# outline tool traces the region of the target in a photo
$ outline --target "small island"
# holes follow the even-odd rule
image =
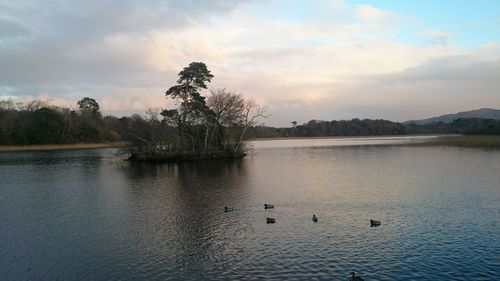
[[[191,160],[228,158],[240,158],[245,156],[243,141],[246,133],[249,128],[255,125],[258,119],[267,117],[265,109],[252,100],[246,100],[239,94],[232,93],[224,89],[212,89],[206,97],[202,95],[200,91],[207,88],[207,84],[214,76],[203,62],[192,62],[179,73],[176,85],[170,87],[165,93],[166,97],[172,100],[177,107],[172,109],[150,108],[146,111],[149,133],[144,136],[132,136],[123,150],[129,155],[128,160],[136,162],[177,162]]]

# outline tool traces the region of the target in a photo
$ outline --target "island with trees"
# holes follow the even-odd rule
[[[152,161],[156,162],[214,158],[238,158],[245,156],[243,142],[245,134],[250,127],[255,126],[258,119],[266,116],[266,109],[252,100],[246,100],[239,94],[232,93],[224,89],[212,89],[207,96],[203,96],[201,92],[214,77],[203,62],[192,62],[179,73],[177,83],[166,91],[166,97],[174,100],[178,107],[173,109],[151,108],[147,110],[147,123],[148,133],[131,137],[125,149],[130,156],[129,159],[133,161]]]

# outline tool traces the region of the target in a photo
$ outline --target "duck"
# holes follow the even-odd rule
[[[379,226],[381,225],[381,221],[377,220],[374,220],[370,219],[370,226],[373,227]]]
[[[264,204],[265,209],[274,209],[274,205],[272,204]]]
[[[318,222],[318,218],[314,215],[313,214],[312,221],[314,222]]]
[[[230,212],[234,210],[234,208],[225,206],[224,208],[224,212]]]
[[[349,280],[350,281],[364,281],[364,279],[359,276],[357,276],[356,277],[355,272],[351,272],[351,276]]]
[[[274,223],[277,221],[273,218],[267,217],[266,220],[267,224]]]

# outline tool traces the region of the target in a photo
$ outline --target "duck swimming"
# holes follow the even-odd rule
[[[274,209],[274,205],[272,204],[264,204],[265,209]]]
[[[234,208],[225,206],[224,208],[224,212],[230,212],[234,210]]]
[[[381,221],[377,220],[374,220],[370,219],[370,226],[373,227],[379,226],[381,225]]]
[[[277,221],[273,218],[267,217],[266,220],[266,221],[267,224],[274,223]]]
[[[318,222],[318,218],[314,215],[313,214],[312,221],[314,222]]]
[[[364,281],[364,279],[359,276],[357,276],[356,277],[355,272],[351,272],[351,276],[349,280],[350,281]]]

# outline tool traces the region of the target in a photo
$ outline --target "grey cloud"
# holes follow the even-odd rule
[[[396,73],[359,78],[354,85],[343,87],[336,84],[324,85],[331,94],[314,104],[302,104],[298,107],[289,105],[297,104],[297,99],[276,100],[270,99],[270,103],[275,105],[272,120],[266,120],[269,124],[277,126],[289,126],[290,122],[294,120],[303,123],[313,119],[325,120],[363,118],[379,118],[402,122],[407,120],[424,118],[485,107],[492,108],[500,108],[500,59],[485,60],[475,56],[453,56],[429,60],[425,63]]]
[[[394,80],[404,80],[414,82],[419,82],[429,80],[452,81],[469,81],[484,80],[488,81],[493,80],[498,80],[500,77],[500,59],[490,60],[483,60],[471,55],[466,56],[453,56],[438,58],[430,60],[423,64],[408,69],[399,74],[389,76],[387,79]]]
[[[194,21],[208,21],[211,16],[228,13],[238,6],[242,1],[206,0],[195,1],[191,0],[184,1],[164,0],[137,1],[131,0],[78,1],[47,0],[42,2],[36,1],[14,1],[2,4],[5,13],[21,22],[27,23],[37,36],[49,39],[62,37],[74,40],[80,39],[85,40],[99,38],[111,33],[123,33],[146,32],[157,29],[173,29],[188,26]]]
[[[433,38],[428,40],[426,43],[428,45],[432,46],[436,46],[441,47],[445,49],[448,47],[448,40],[449,42],[448,36],[437,36]]]
[[[481,58],[472,56],[449,56],[451,57],[433,59],[416,67],[410,68],[401,72],[370,78],[358,87],[351,90],[354,97],[350,105],[345,105],[362,116],[363,112],[365,117],[376,118],[386,118],[400,121],[462,111],[487,107],[500,108],[500,97],[498,93],[500,86],[500,59],[485,60]]]
[[[70,84],[74,85],[83,84],[129,84],[133,81],[145,79],[143,76],[154,77],[163,73],[151,69],[144,64],[142,54],[138,53],[127,52],[120,54],[104,47],[93,50],[85,47],[61,45],[47,42],[35,48],[20,43],[0,55],[0,84],[15,86],[30,85],[60,85]]]
[[[294,57],[309,56],[314,54],[314,46],[303,46],[299,47],[289,47],[267,48],[258,48],[240,51],[236,53],[231,54],[233,57],[238,58],[243,62],[246,63],[258,61],[259,62],[279,61],[284,60],[289,60]]]
[[[237,7],[242,1],[206,0],[196,1],[192,0],[188,1],[121,1],[116,0],[102,1],[71,1],[51,0],[41,1],[19,1],[0,2],[0,89],[10,88],[9,94],[25,95],[27,90],[34,91],[29,94],[52,89],[52,93],[59,93],[70,87],[83,87],[88,85],[141,87],[149,83],[157,83],[167,76],[176,74],[170,71],[157,71],[148,66],[144,60],[144,49],[134,49],[117,52],[113,46],[107,45],[107,39],[115,35],[126,34],[134,44],[150,44],[149,32],[156,30],[172,30],[189,27],[194,23],[210,21],[212,17],[228,13]],[[4,90],[0,95],[7,95]]]
[[[8,18],[6,17],[2,17],[0,16],[0,42],[2,41],[1,40],[14,39],[20,36],[25,35],[28,31],[26,28],[16,21]]]

